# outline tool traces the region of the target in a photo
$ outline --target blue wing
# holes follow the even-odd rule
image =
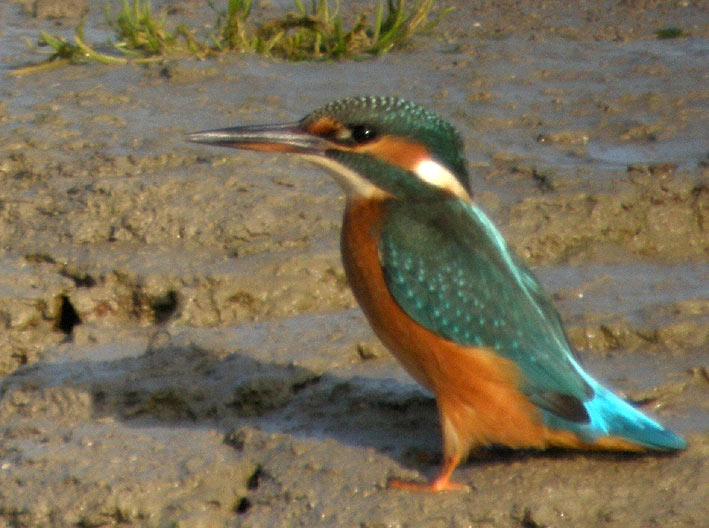
[[[439,335],[463,345],[488,347],[517,364],[523,377],[522,391],[541,409],[548,425],[575,430],[591,439],[600,434],[625,434],[626,430],[642,429],[639,442],[655,448],[683,448],[683,441],[622,401],[584,372],[563,329],[560,318],[547,295],[531,272],[508,248],[501,235],[485,214],[473,205],[451,198],[417,203],[392,201],[389,205],[379,240],[380,259],[390,292],[405,312],[420,324]],[[660,434],[656,440],[651,439],[652,434]]]

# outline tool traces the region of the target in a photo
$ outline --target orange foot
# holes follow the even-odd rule
[[[393,489],[398,489],[410,491],[432,492],[464,490],[468,490],[471,488],[464,484],[450,481],[450,477],[453,471],[460,461],[460,457],[456,456],[446,460],[438,476],[430,482],[425,483],[395,479],[388,480],[388,488]]]

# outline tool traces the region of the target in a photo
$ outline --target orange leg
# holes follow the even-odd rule
[[[393,489],[398,489],[410,491],[435,492],[443,491],[470,490],[469,486],[459,483],[450,481],[450,477],[454,470],[460,462],[460,456],[456,455],[445,459],[439,475],[429,482],[425,483],[395,479],[391,479],[388,483],[388,488]]]

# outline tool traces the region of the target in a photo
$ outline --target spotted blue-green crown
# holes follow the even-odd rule
[[[426,146],[436,160],[445,165],[456,177],[465,189],[469,189],[468,175],[463,150],[463,143],[456,129],[436,114],[412,102],[398,97],[363,96],[361,97],[349,97],[332,102],[306,116],[301,122],[306,125],[324,116],[328,116],[348,126],[365,125],[372,127],[381,135],[388,134],[413,140]]]

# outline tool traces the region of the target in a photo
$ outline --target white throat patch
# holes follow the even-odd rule
[[[357,172],[342,164],[332,159],[318,155],[308,154],[303,154],[301,157],[320,166],[326,168],[349,197],[358,197],[368,199],[383,199],[391,196],[386,192],[360,176]]]

